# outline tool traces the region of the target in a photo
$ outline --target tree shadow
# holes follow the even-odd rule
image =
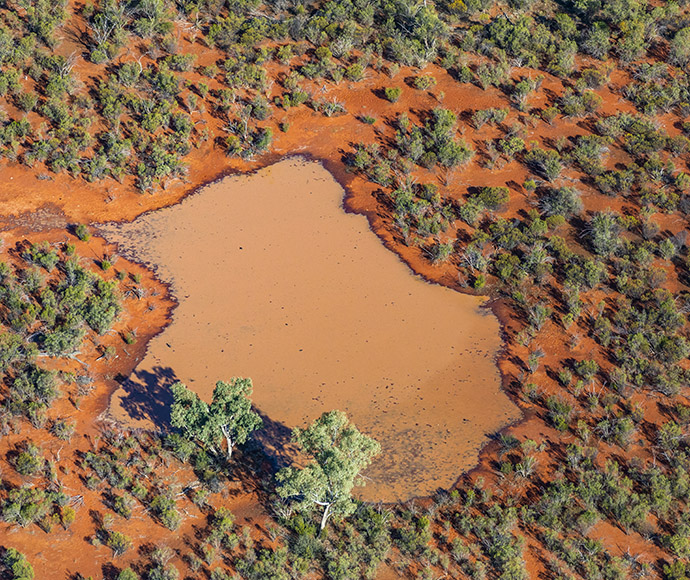
[[[104,580],[116,580],[121,572],[121,569],[115,566],[111,561],[102,565],[101,568]]]
[[[262,452],[264,462],[269,464],[264,466],[273,474],[283,467],[289,465],[294,459],[297,452],[296,446],[291,443],[292,435],[292,430],[282,423],[272,419],[260,410],[254,407],[254,410],[261,418],[263,422],[262,428],[254,432],[252,436],[252,446],[259,447]]]
[[[279,469],[293,463],[298,454],[298,448],[291,443],[292,431],[284,424],[271,418],[259,409],[254,408],[263,421],[263,427],[255,432],[244,446],[244,462],[240,465],[233,462],[233,476],[241,482],[241,488],[245,490],[252,489],[261,496],[261,483],[256,481],[256,474],[261,472],[270,482]],[[117,378],[124,392],[120,404],[127,414],[135,420],[150,420],[159,428],[165,430],[170,429],[170,410],[174,401],[171,386],[180,379],[170,367],[155,366],[152,370],[137,370],[128,377],[121,376]]]
[[[168,367],[157,366],[150,370],[135,370],[128,378],[121,375],[117,378],[124,393],[121,399],[121,406],[131,418],[138,420],[150,420],[160,427],[168,426],[170,422],[170,409],[173,402],[173,396],[170,387],[179,380],[172,368]]]

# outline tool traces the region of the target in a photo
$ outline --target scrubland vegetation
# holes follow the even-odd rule
[[[368,83],[391,110],[383,119],[365,114],[361,142],[342,144],[352,183],[378,200],[373,225],[405,259],[431,279],[490,296],[505,325],[508,349],[501,363],[506,390],[528,413],[525,421],[501,434],[483,455],[479,470],[433,498],[384,507],[352,501],[351,487],[377,447],[335,412],[294,436],[310,462],[272,474],[262,448],[251,436],[261,422],[249,412],[247,382],[228,381],[209,406],[178,385],[172,429],[162,433],[129,433],[108,427],[85,448],[72,418],[55,414],[67,395],[76,409],[92,387],[89,375],[61,370],[60,361],[80,362],[82,346],[96,340],[106,362],[116,353],[108,334],[122,307],[125,280],[114,277],[111,259],[102,259],[98,275],[68,245],[23,244],[0,264],[0,370],[3,374],[0,426],[6,453],[0,495],[1,529],[29,528],[62,538],[75,526],[88,531],[90,547],[113,555],[104,578],[374,578],[382,566],[407,578],[686,578],[690,576],[688,344],[690,269],[686,230],[690,201],[690,83],[690,21],[686,2],[514,0],[280,2],[193,2],[103,0],[84,4],[6,1],[0,9],[0,155],[49,179],[58,172],[105,185],[116,180],[152,193],[184,175],[191,150],[211,141],[231,157],[250,158],[270,150],[279,133],[300,131],[285,120],[292,110],[309,107],[323,120],[363,112],[348,110],[348,93]],[[241,478],[251,478],[266,513],[256,527],[240,526],[226,506],[228,489]],[[3,534],[0,570],[7,578],[33,578],[33,569],[13,535]],[[328,420],[341,426],[360,453],[358,461],[342,461],[343,446],[330,441],[328,461],[319,429]],[[471,108],[444,95],[449,86],[486,93],[485,106]],[[65,441],[62,460],[43,453],[45,439]],[[82,488],[64,488],[58,464],[78,475]],[[134,535],[142,518],[155,532],[155,546]],[[242,410],[242,425],[226,422],[229,407]],[[75,233],[86,244],[90,234],[82,226]],[[89,515],[83,504],[100,506]]]

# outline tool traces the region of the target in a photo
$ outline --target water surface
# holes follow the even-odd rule
[[[483,300],[426,282],[414,274],[373,235],[364,216],[345,213],[342,207],[344,190],[320,164],[291,158],[251,175],[229,177],[204,188],[176,206],[147,214],[128,224],[107,224],[101,231],[125,253],[156,266],[159,276],[169,283],[179,303],[169,327],[151,341],[148,352],[124,388],[114,395],[110,410],[119,418],[134,423],[148,419],[146,407],[137,404],[138,392],[156,392],[177,378],[208,400],[216,380],[245,375],[254,379],[254,404],[266,418],[270,435],[278,441],[290,429],[335,408],[345,411],[362,431],[378,439],[384,451],[366,473],[369,481],[361,496],[386,501],[405,499],[451,486],[461,472],[475,465],[478,451],[488,435],[518,417],[518,411],[500,388],[500,376],[493,361],[501,345],[497,318],[481,306]]]

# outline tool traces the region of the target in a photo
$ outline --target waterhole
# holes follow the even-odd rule
[[[305,425],[329,409],[343,409],[361,430],[381,442],[382,452],[365,474],[368,484],[357,493],[365,499],[387,501],[403,500],[451,486],[460,474],[475,465],[478,451],[487,436],[518,417],[518,410],[500,389],[500,377],[494,360],[501,345],[498,320],[482,306],[483,300],[423,281],[382,244],[363,217],[343,210],[344,191],[322,165],[293,157],[250,175],[228,177],[202,189],[175,206],[147,214],[128,224],[105,224],[99,229],[127,255],[153,266],[179,301],[169,326],[150,342],[147,354],[112,399],[110,411],[118,418],[134,425],[157,419],[166,410],[146,402],[146,394],[163,396],[170,383],[179,379],[208,401],[216,381],[234,376],[252,377],[254,384],[253,402],[268,424],[262,438],[280,448],[292,427]]]

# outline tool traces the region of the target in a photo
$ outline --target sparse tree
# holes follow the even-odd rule
[[[559,215],[568,218],[581,212],[583,207],[579,192],[574,187],[561,187],[559,188],[551,188],[545,195],[540,198],[539,203],[541,210],[548,216]]]
[[[597,212],[591,219],[586,227],[586,231],[589,235],[592,246],[596,254],[601,255],[610,255],[617,249],[620,243],[620,234],[621,228],[619,224],[617,214],[609,211]]]
[[[120,571],[117,577],[117,580],[139,580],[139,576],[129,567]]]

